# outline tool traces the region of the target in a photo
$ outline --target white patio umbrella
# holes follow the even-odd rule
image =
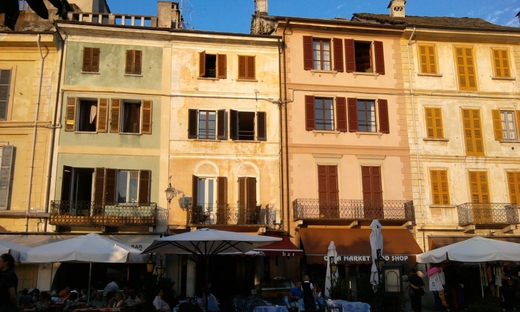
[[[0,240],[0,254],[8,253],[12,255],[16,262],[20,262],[20,254],[22,254],[30,249],[30,247],[25,246],[3,240]]]
[[[379,274],[378,269],[376,264],[376,260],[378,257],[378,253],[383,256],[383,245],[382,226],[376,217],[372,222],[370,226],[372,229],[370,236],[371,253],[372,261],[370,282],[373,286],[374,292],[376,292],[379,284]]]
[[[327,262],[327,266],[325,284],[325,296],[329,298],[330,298],[330,291],[333,284],[337,279],[338,275],[337,271],[333,273],[332,272],[331,267],[331,263],[332,261],[337,264],[337,254],[336,247],[334,241],[331,241],[328,247],[327,254],[325,258]]]

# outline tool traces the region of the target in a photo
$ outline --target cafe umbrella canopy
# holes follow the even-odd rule
[[[30,248],[28,247],[4,240],[0,240],[0,254],[8,253],[12,255],[16,262],[20,262],[20,254],[24,254],[23,253],[28,251]]]

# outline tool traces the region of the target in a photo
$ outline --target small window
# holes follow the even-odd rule
[[[507,78],[511,77],[509,59],[509,54],[507,49],[492,49],[493,57],[493,62],[495,74],[495,77],[506,78]]]
[[[520,116],[520,111],[508,110],[492,110],[492,114],[495,140],[518,140],[518,119]]]
[[[266,141],[266,117],[265,112],[243,112],[232,110],[230,112],[230,138],[233,140],[249,140]]]
[[[216,111],[212,110],[195,110],[189,109],[188,132],[188,137],[191,139],[204,139],[213,140],[215,139],[224,140],[228,137],[226,137],[225,111],[223,110]]]
[[[98,100],[84,100],[80,99],[79,102],[78,128],[77,130],[80,131],[91,132],[95,132],[96,130],[98,107]]]
[[[108,99],[103,99],[81,98],[79,99],[72,97],[67,99],[65,131],[96,132],[107,132],[107,119]]]
[[[306,130],[310,131],[315,130],[323,130],[347,132],[346,117],[346,101],[344,97],[330,98],[309,96],[305,96],[306,118]]]
[[[123,101],[121,109],[121,132],[126,133],[140,133],[140,124],[141,120],[140,116],[141,110],[141,102]]]
[[[314,69],[319,70],[331,70],[331,43],[329,39],[313,39],[313,51]]]
[[[334,120],[333,99],[331,98],[315,98],[315,130],[334,130]]]
[[[9,99],[11,74],[11,70],[1,69],[0,70],[0,121],[3,121],[7,120],[8,104]]]
[[[117,203],[121,204],[122,203],[137,203],[138,201],[139,174],[139,171],[119,170],[117,178]]]
[[[136,50],[127,50],[126,53],[126,59],[125,74],[130,75],[141,75],[142,69],[142,51]]]
[[[456,62],[459,85],[459,89],[462,90],[477,91],[476,70],[474,65],[473,48],[469,47],[455,47],[456,58]]]
[[[438,139],[443,138],[443,132],[442,113],[441,108],[430,108],[426,107],[425,110],[426,122],[426,126],[427,138]]]
[[[377,101],[372,99],[366,99],[348,98],[348,122],[349,132],[364,132],[373,133],[377,132],[384,133],[390,133],[388,111],[388,101],[385,99],[378,99]]]
[[[199,77],[208,78],[214,78],[225,79],[227,76],[227,59],[226,55],[218,54],[208,54],[204,51],[199,53]]]
[[[98,48],[93,48],[85,47],[83,53],[83,64],[82,71],[86,73],[98,73],[99,71],[100,53],[100,49]]]
[[[131,100],[111,99],[110,118],[110,132],[115,133],[152,134],[152,101],[146,100],[141,101],[137,100]]]
[[[421,44],[419,46],[419,52],[420,72],[424,74],[437,74],[437,67],[436,52],[435,45]]]
[[[359,41],[351,39],[345,39],[345,48],[346,70],[348,72],[360,72],[377,73],[383,75],[385,74],[384,54],[383,43],[379,41],[370,42],[364,41]]]
[[[358,132],[376,132],[376,123],[375,104],[375,100],[366,100],[358,99],[357,104],[358,126]]]
[[[241,79],[245,79],[254,80],[255,78],[255,57],[253,56],[238,56],[239,62],[239,73],[238,78]]]

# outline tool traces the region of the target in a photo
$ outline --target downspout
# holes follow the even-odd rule
[[[283,209],[284,197],[284,178],[283,174],[284,170],[283,155],[283,146],[282,142],[283,134],[283,119],[282,114],[283,110],[282,109],[283,105],[282,98],[282,67],[280,58],[283,53],[283,48],[284,42],[279,40],[278,38],[279,60],[279,97],[278,101],[279,115],[279,129],[280,147],[279,151],[280,167],[280,194],[281,196],[279,204],[280,204],[280,225],[283,230],[283,217],[284,213]]]
[[[32,185],[34,168],[37,133],[39,111],[41,102],[41,93],[43,78],[43,74],[45,62],[45,58],[43,55],[40,43],[41,38],[41,34],[38,34],[36,41],[41,60],[41,64],[39,82],[38,89],[37,102],[34,121],[33,139],[31,157],[29,177],[28,186],[28,192],[26,212],[26,220],[25,231],[28,232],[29,222],[29,213],[31,205]]]
[[[290,223],[291,215],[290,213],[291,209],[289,194],[289,168],[288,163],[289,159],[288,152],[289,152],[288,145],[288,118],[287,102],[288,104],[287,95],[287,72],[286,45],[285,41],[286,33],[287,28],[289,24],[289,18],[285,18],[286,23],[282,34],[283,64],[283,78],[284,98],[282,104],[284,106],[285,132],[285,157],[286,165],[285,167],[286,179],[285,183],[287,184],[286,205],[286,218],[287,230],[290,234]]]
[[[410,91],[410,95],[412,110],[413,126],[414,136],[415,154],[417,170],[417,174],[419,187],[418,198],[419,204],[421,208],[421,229],[424,225],[425,215],[423,203],[422,186],[422,176],[420,173],[421,168],[420,163],[419,149],[418,142],[418,136],[416,115],[416,111],[414,99],[413,78],[413,73],[411,63],[410,49],[412,38],[414,37],[416,30],[415,26],[411,35],[408,41],[407,46],[408,67],[409,71]],[[426,251],[426,241],[425,236],[423,231],[422,236],[423,250]]]

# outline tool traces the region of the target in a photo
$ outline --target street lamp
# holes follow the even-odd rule
[[[184,192],[173,187],[172,188],[171,182],[170,182],[166,190],[165,189],[166,197],[168,203],[171,203],[171,200],[175,197],[180,194],[184,194]]]
[[[162,259],[161,258],[159,266],[156,269],[157,274],[160,279],[165,273],[165,268],[162,263]]]
[[[154,267],[154,263],[152,259],[151,259],[147,262],[146,269],[147,267],[147,272],[149,273],[153,273]]]

